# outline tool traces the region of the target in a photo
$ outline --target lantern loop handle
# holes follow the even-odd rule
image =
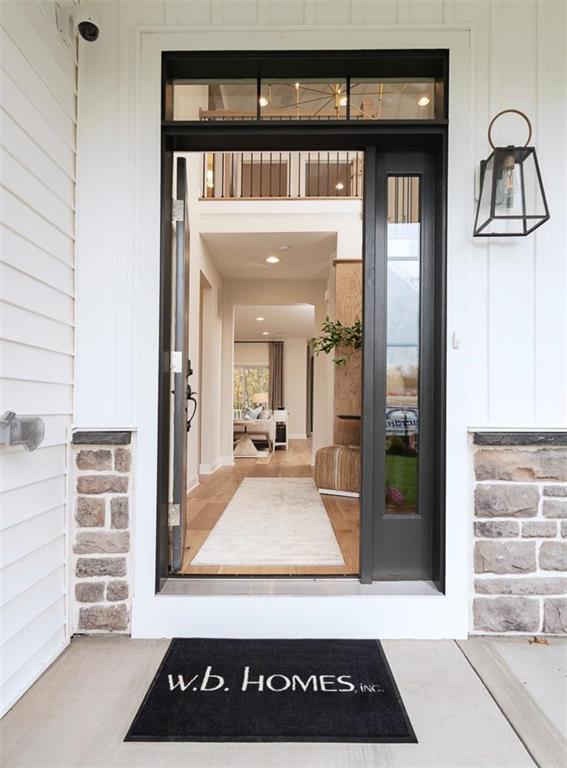
[[[526,122],[528,127],[528,137],[524,146],[524,148],[528,146],[532,136],[532,126],[530,121],[526,114],[521,111],[517,109],[505,109],[496,114],[491,121],[489,125],[488,132],[488,139],[490,144],[493,149],[497,149],[492,139],[492,129],[495,122],[498,118],[505,114],[509,113],[513,113],[517,114],[523,118]]]

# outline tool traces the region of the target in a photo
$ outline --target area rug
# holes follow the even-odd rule
[[[191,562],[192,565],[226,565],[255,566],[259,565],[312,566],[324,565],[343,566],[344,561],[329,519],[314,482],[311,478],[249,478],[244,479],[209,535]]]
[[[267,741],[328,742],[417,742],[416,737],[380,643],[373,640],[255,640],[230,639],[173,639],[125,739],[129,741],[198,741],[257,742]]]

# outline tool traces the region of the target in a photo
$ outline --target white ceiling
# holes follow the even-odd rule
[[[264,341],[279,340],[289,338],[312,338],[315,334],[315,307],[305,303],[285,306],[274,306],[258,305],[236,306],[235,311],[235,341]],[[263,336],[262,331],[269,331],[269,336]],[[256,317],[263,317],[265,321],[257,321]]]
[[[336,254],[337,242],[337,234],[326,232],[281,232],[277,233],[206,233],[201,235],[223,279],[300,279],[304,280],[325,279],[329,268]],[[281,259],[278,264],[268,264],[265,259],[272,253]],[[282,245],[288,245],[290,250],[284,251],[277,250]]]

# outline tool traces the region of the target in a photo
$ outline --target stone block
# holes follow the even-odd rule
[[[128,489],[128,477],[119,475],[86,475],[77,477],[77,493],[88,494],[117,493],[127,493]]]
[[[534,596],[552,594],[563,594],[567,593],[567,578],[547,576],[544,577],[534,576],[523,578],[479,578],[475,580],[475,590],[477,594],[485,594],[489,595],[493,594]]]
[[[124,603],[117,605],[100,605],[89,607],[81,608],[79,612],[79,630],[97,630],[110,632],[115,631],[127,631],[129,618],[127,607]]]
[[[567,538],[567,520],[562,520],[560,524],[561,535],[563,538]]]
[[[119,601],[126,600],[129,595],[129,591],[128,582],[124,581],[110,581],[107,586],[106,597],[108,601]]]
[[[543,631],[550,634],[567,634],[567,598],[557,598],[555,599],[548,599],[544,601],[544,608]]]
[[[475,432],[473,438],[474,445],[507,446],[527,446],[531,447],[542,446],[567,446],[567,432],[489,432]]]
[[[131,468],[131,450],[124,448],[116,448],[114,458],[115,470],[119,472],[129,472]]]
[[[116,553],[125,553],[129,551],[130,541],[129,532],[125,531],[118,532],[94,531],[78,533],[72,550],[77,554]]]
[[[77,560],[75,575],[80,578],[105,576],[116,577],[125,577],[127,570],[126,558],[123,557],[87,558],[82,557]]]
[[[543,504],[543,515],[547,518],[567,518],[567,499],[544,499]]]
[[[535,481],[540,480],[554,480],[563,481],[567,480],[567,451],[566,447],[554,448],[537,448],[531,449],[518,447],[508,448],[481,449],[475,452],[474,457],[475,472],[477,480]]]
[[[81,470],[107,471],[112,469],[112,454],[110,450],[104,449],[97,449],[91,450],[87,449],[83,449],[77,452],[76,461],[76,466]]]
[[[111,499],[111,527],[117,529],[126,529],[129,525],[129,501],[128,497],[115,497]]]
[[[535,542],[522,542],[512,541],[504,542],[488,541],[476,541],[474,554],[475,572],[480,573],[512,574],[517,573],[528,573],[536,570],[535,547]]]
[[[72,438],[73,444],[110,446],[117,445],[129,445],[131,442],[131,431],[120,431],[112,430],[106,431],[103,430],[99,431],[74,431]]]
[[[539,565],[542,570],[567,571],[567,542],[559,541],[546,541],[541,544],[539,555]]]
[[[531,520],[522,522],[522,538],[555,538],[557,531],[557,524],[555,521],[539,520]]]
[[[88,581],[75,584],[75,597],[78,602],[100,602],[104,600],[104,582],[92,582]]]
[[[480,517],[532,517],[537,514],[539,499],[539,492],[537,487],[533,485],[523,484],[499,485],[493,484],[484,484],[476,486],[475,493],[475,516]]]
[[[567,497],[567,485],[545,485],[543,491],[543,495],[550,497]]]
[[[539,628],[539,600],[527,597],[498,597],[494,598],[476,598],[473,602],[474,628],[479,631],[486,632],[536,632]]]
[[[476,537],[483,538],[513,538],[519,536],[520,527],[517,521],[491,521],[482,521],[474,523],[474,531]]]
[[[104,499],[98,499],[78,496],[76,501],[75,516],[75,521],[78,527],[102,527],[105,523],[105,503]]]

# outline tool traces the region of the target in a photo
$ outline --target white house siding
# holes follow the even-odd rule
[[[20,447],[0,448],[1,474],[1,541],[2,711],[11,706],[67,644],[66,595],[66,545],[67,431],[73,410],[74,327],[74,233],[76,118],[76,69],[75,46],[67,46],[58,35],[54,3],[40,2],[1,3],[0,14],[0,62],[2,83],[1,186],[1,321],[2,389],[0,411],[40,415],[46,424],[45,441],[33,454]]]

